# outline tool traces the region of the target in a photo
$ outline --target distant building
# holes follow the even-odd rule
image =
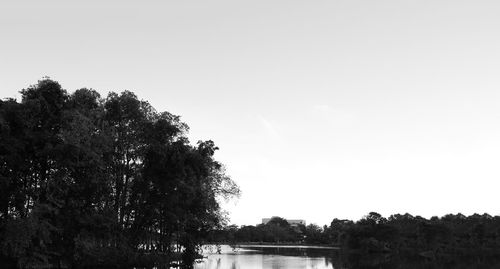
[[[304,226],[306,225],[306,221],[301,219],[286,219],[287,222],[293,227],[293,226],[304,225]],[[274,216],[270,218],[263,218],[262,220],[262,224],[267,224],[272,218],[276,218],[276,216]]]

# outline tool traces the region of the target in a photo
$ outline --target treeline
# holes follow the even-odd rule
[[[431,258],[449,255],[474,255],[479,253],[483,255],[500,255],[500,216],[493,217],[487,214],[466,216],[459,214],[455,215],[451,214],[441,217],[434,217],[427,219],[417,216],[396,214],[386,218],[375,212],[371,212],[360,220],[356,221],[335,219],[327,226],[320,227],[316,225],[300,226],[291,227],[284,219],[276,218],[268,223],[255,226],[244,226],[240,227],[230,226],[211,234],[211,240],[231,243],[248,242],[277,243],[312,244],[339,246],[345,250],[378,253],[383,252],[390,253],[415,254]]]
[[[461,214],[449,214],[442,217],[434,217],[427,219],[418,216],[395,214],[386,219],[376,212],[372,212],[357,222],[334,219],[327,232],[334,242],[338,243],[345,248],[370,252],[393,252],[407,254],[417,254],[431,258],[450,255],[496,255],[500,254],[500,216],[493,217],[487,214],[480,215],[476,214],[467,217]]]
[[[187,139],[188,126],[176,116],[166,112],[156,112],[148,102],[139,100],[133,92],[111,93],[104,98],[92,89],[81,89],[69,94],[56,81],[45,79],[21,91],[22,100],[6,99],[0,101],[0,263],[3,268],[128,268],[133,266],[148,267],[167,265],[180,259],[188,268],[197,254],[197,248],[204,241],[209,230],[222,227],[224,220],[219,204],[219,198],[228,198],[239,193],[239,189],[224,172],[223,166],[213,158],[216,147],[212,141],[201,141],[193,146]]]
[[[270,221],[265,224],[260,224],[255,226],[247,225],[239,227],[235,225],[231,225],[219,230],[215,230],[211,232],[208,238],[209,241],[215,243],[227,243],[231,244],[238,243],[273,243],[284,244],[288,243],[301,244],[305,243],[310,244],[328,245],[332,243],[330,239],[326,236],[324,232],[327,228],[326,226],[322,228],[314,224],[307,225],[307,226],[299,224],[290,225],[284,218],[278,217],[273,217]]]

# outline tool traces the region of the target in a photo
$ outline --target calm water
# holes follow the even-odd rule
[[[325,249],[284,246],[277,247],[273,246],[250,246],[234,248],[223,245],[218,249],[215,247],[209,247],[205,249],[204,254],[208,257],[195,265],[195,269],[272,269],[288,268],[291,269],[321,269],[334,268],[329,257],[331,252],[336,250],[329,249]]]
[[[215,247],[205,247],[204,252],[205,259],[195,264],[194,269],[286,269],[391,269],[479,269],[500,268],[500,260],[484,259],[473,257],[472,259],[462,260],[451,259],[444,261],[435,261],[427,260],[421,257],[405,258],[390,256],[378,255],[374,256],[360,255],[352,255],[346,256],[340,255],[339,251],[335,249],[310,248],[289,246],[249,246],[234,248],[224,245],[219,248]]]

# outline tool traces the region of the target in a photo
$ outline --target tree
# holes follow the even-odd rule
[[[92,89],[80,89],[69,95],[56,81],[44,79],[22,91],[22,102],[10,99],[0,102],[0,261],[17,264],[20,268],[49,266],[92,267],[112,264],[122,266],[163,262],[175,258],[175,251],[181,251],[186,267],[196,256],[196,251],[210,230],[222,227],[225,220],[219,204],[220,199],[228,199],[239,194],[238,186],[225,174],[223,165],[214,159],[214,153],[218,149],[212,141],[201,141],[193,146],[186,137],[188,127],[179,117],[166,112],[157,113],[147,102],[139,100],[133,92],[111,93],[105,99]],[[174,243],[178,248],[171,248]]]
[[[279,217],[272,217],[266,225],[273,225],[281,227],[286,228],[290,227],[290,225],[286,219]]]

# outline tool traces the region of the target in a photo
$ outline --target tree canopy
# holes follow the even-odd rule
[[[278,218],[265,224],[238,227],[230,226],[218,231],[211,233],[211,241],[216,242],[228,242],[234,244],[250,242],[255,243],[326,245],[341,247],[344,252],[366,253],[399,254],[406,256],[422,256],[428,258],[461,257],[500,257],[500,216],[491,216],[487,214],[465,216],[461,214],[449,214],[442,217],[433,217],[429,219],[409,214],[395,214],[386,218],[375,212],[370,212],[360,220],[356,221],[334,218],[329,225],[321,227],[314,224],[296,226],[294,230],[284,223],[282,218]]]
[[[219,200],[239,195],[239,188],[225,173],[224,166],[213,158],[217,148],[213,141],[200,141],[193,146],[187,138],[188,126],[177,116],[167,112],[157,112],[148,102],[140,100],[133,92],[110,93],[104,99],[96,90],[80,89],[70,94],[57,82],[50,79],[44,79],[21,91],[22,100],[6,99],[0,101],[0,263],[21,268],[60,266],[80,268],[114,265],[129,266],[138,265],[158,265],[159,261],[168,263],[179,253],[186,266],[195,257],[197,249],[208,231],[221,227],[225,219]]]

